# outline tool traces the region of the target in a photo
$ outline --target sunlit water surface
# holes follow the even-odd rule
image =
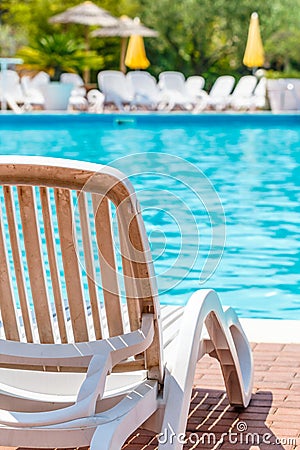
[[[89,161],[113,165],[129,175],[138,193],[154,259],[161,302],[184,305],[191,293],[200,287],[217,289],[223,304],[234,306],[241,317],[289,319],[300,319],[299,278],[300,221],[300,116],[223,116],[219,115],[197,116],[82,116],[4,116],[0,117],[0,136],[1,154],[40,155]],[[226,241],[222,247],[223,232],[226,232]],[[222,213],[222,206],[226,217],[226,227]]]

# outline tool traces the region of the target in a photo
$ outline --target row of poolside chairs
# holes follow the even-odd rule
[[[206,109],[222,110],[229,109],[242,110],[263,109],[266,104],[266,81],[265,77],[259,80],[253,75],[244,76],[236,83],[234,76],[226,75],[218,77],[209,92],[204,90],[205,84],[204,77],[196,75],[185,78],[181,72],[171,71],[166,71],[159,74],[158,81],[146,71],[133,71],[124,75],[121,71],[106,70],[98,73],[98,87],[105,97],[105,103],[113,103],[119,109],[135,109],[139,107],[156,110],[172,110],[178,108],[199,112]]]
[[[180,109],[196,112],[200,112],[204,110],[224,110],[228,109],[241,110],[248,110],[263,109],[266,104],[266,79],[262,78],[259,82],[254,75],[243,76],[237,83],[233,76],[227,75],[218,77],[208,93],[205,89],[205,79],[198,75],[191,76],[186,79],[181,72],[171,71],[166,71],[159,74],[158,81],[146,71],[132,71],[126,74],[116,70],[105,70],[97,74],[98,88],[87,92],[83,80],[78,74],[70,73],[62,73],[60,82],[74,84],[69,101],[69,109],[82,110],[88,110],[92,112],[103,112],[105,106],[112,105],[119,110],[134,110],[138,109],[170,111]],[[13,70],[7,70],[5,74],[5,83],[3,79],[4,74],[0,71],[0,101],[5,100],[16,113],[32,109],[52,109],[45,100],[44,89],[50,81],[49,75],[43,71],[32,77],[26,75],[21,77]]]
[[[14,112],[19,113],[33,109],[50,109],[46,103],[44,93],[45,87],[50,83],[50,77],[46,72],[40,71],[33,77],[26,75],[20,77],[16,71],[12,70],[7,70],[3,72],[0,72],[0,99],[1,103],[5,102]],[[69,107],[75,109],[86,110],[88,106],[87,93],[82,79],[78,74],[62,73],[60,80],[61,82],[74,84],[69,99]]]

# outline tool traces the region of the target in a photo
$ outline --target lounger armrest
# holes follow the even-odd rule
[[[72,367],[88,367],[91,357],[97,354],[104,354],[108,352],[112,352],[112,362],[113,366],[130,357],[143,352],[149,347],[152,342],[154,335],[154,316],[151,314],[143,314],[141,328],[135,331],[121,335],[97,341],[75,343],[63,344],[50,344],[28,343],[3,340],[0,340],[0,364],[11,365],[59,366]]]
[[[144,314],[142,320],[142,325],[140,330],[117,337],[98,342],[99,346],[96,352],[92,357],[90,353],[90,361],[86,375],[74,404],[58,410],[35,413],[24,413],[12,411],[0,410],[0,423],[16,427],[47,426],[74,420],[90,416],[95,412],[96,402],[99,397],[102,398],[105,386],[106,377],[111,371],[113,366],[123,359],[141,352],[145,350],[149,346],[153,339],[154,333],[154,318],[152,314]],[[40,350],[45,344],[40,344],[39,346]],[[107,345],[100,345],[102,343],[107,343]],[[76,344],[81,348],[82,344]],[[75,359],[71,356],[71,360]]]

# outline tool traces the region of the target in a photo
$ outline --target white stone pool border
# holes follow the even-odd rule
[[[296,343],[300,344],[300,320],[285,320],[263,319],[251,319],[241,318],[240,321],[247,336],[250,342],[265,343],[280,343],[284,344],[291,343]]]

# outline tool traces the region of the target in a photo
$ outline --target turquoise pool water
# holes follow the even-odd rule
[[[223,303],[232,305],[242,317],[289,319],[300,319],[299,277],[300,227],[300,115],[215,115],[192,116],[176,114],[172,116],[164,115],[52,115],[0,116],[0,136],[1,154],[40,155],[84,160],[114,165],[130,176],[139,196],[152,249],[162,302],[185,304],[191,292],[200,287],[212,287],[218,291]],[[226,240],[223,247],[223,232],[226,231]],[[224,223],[223,209],[226,217],[226,227]]]

